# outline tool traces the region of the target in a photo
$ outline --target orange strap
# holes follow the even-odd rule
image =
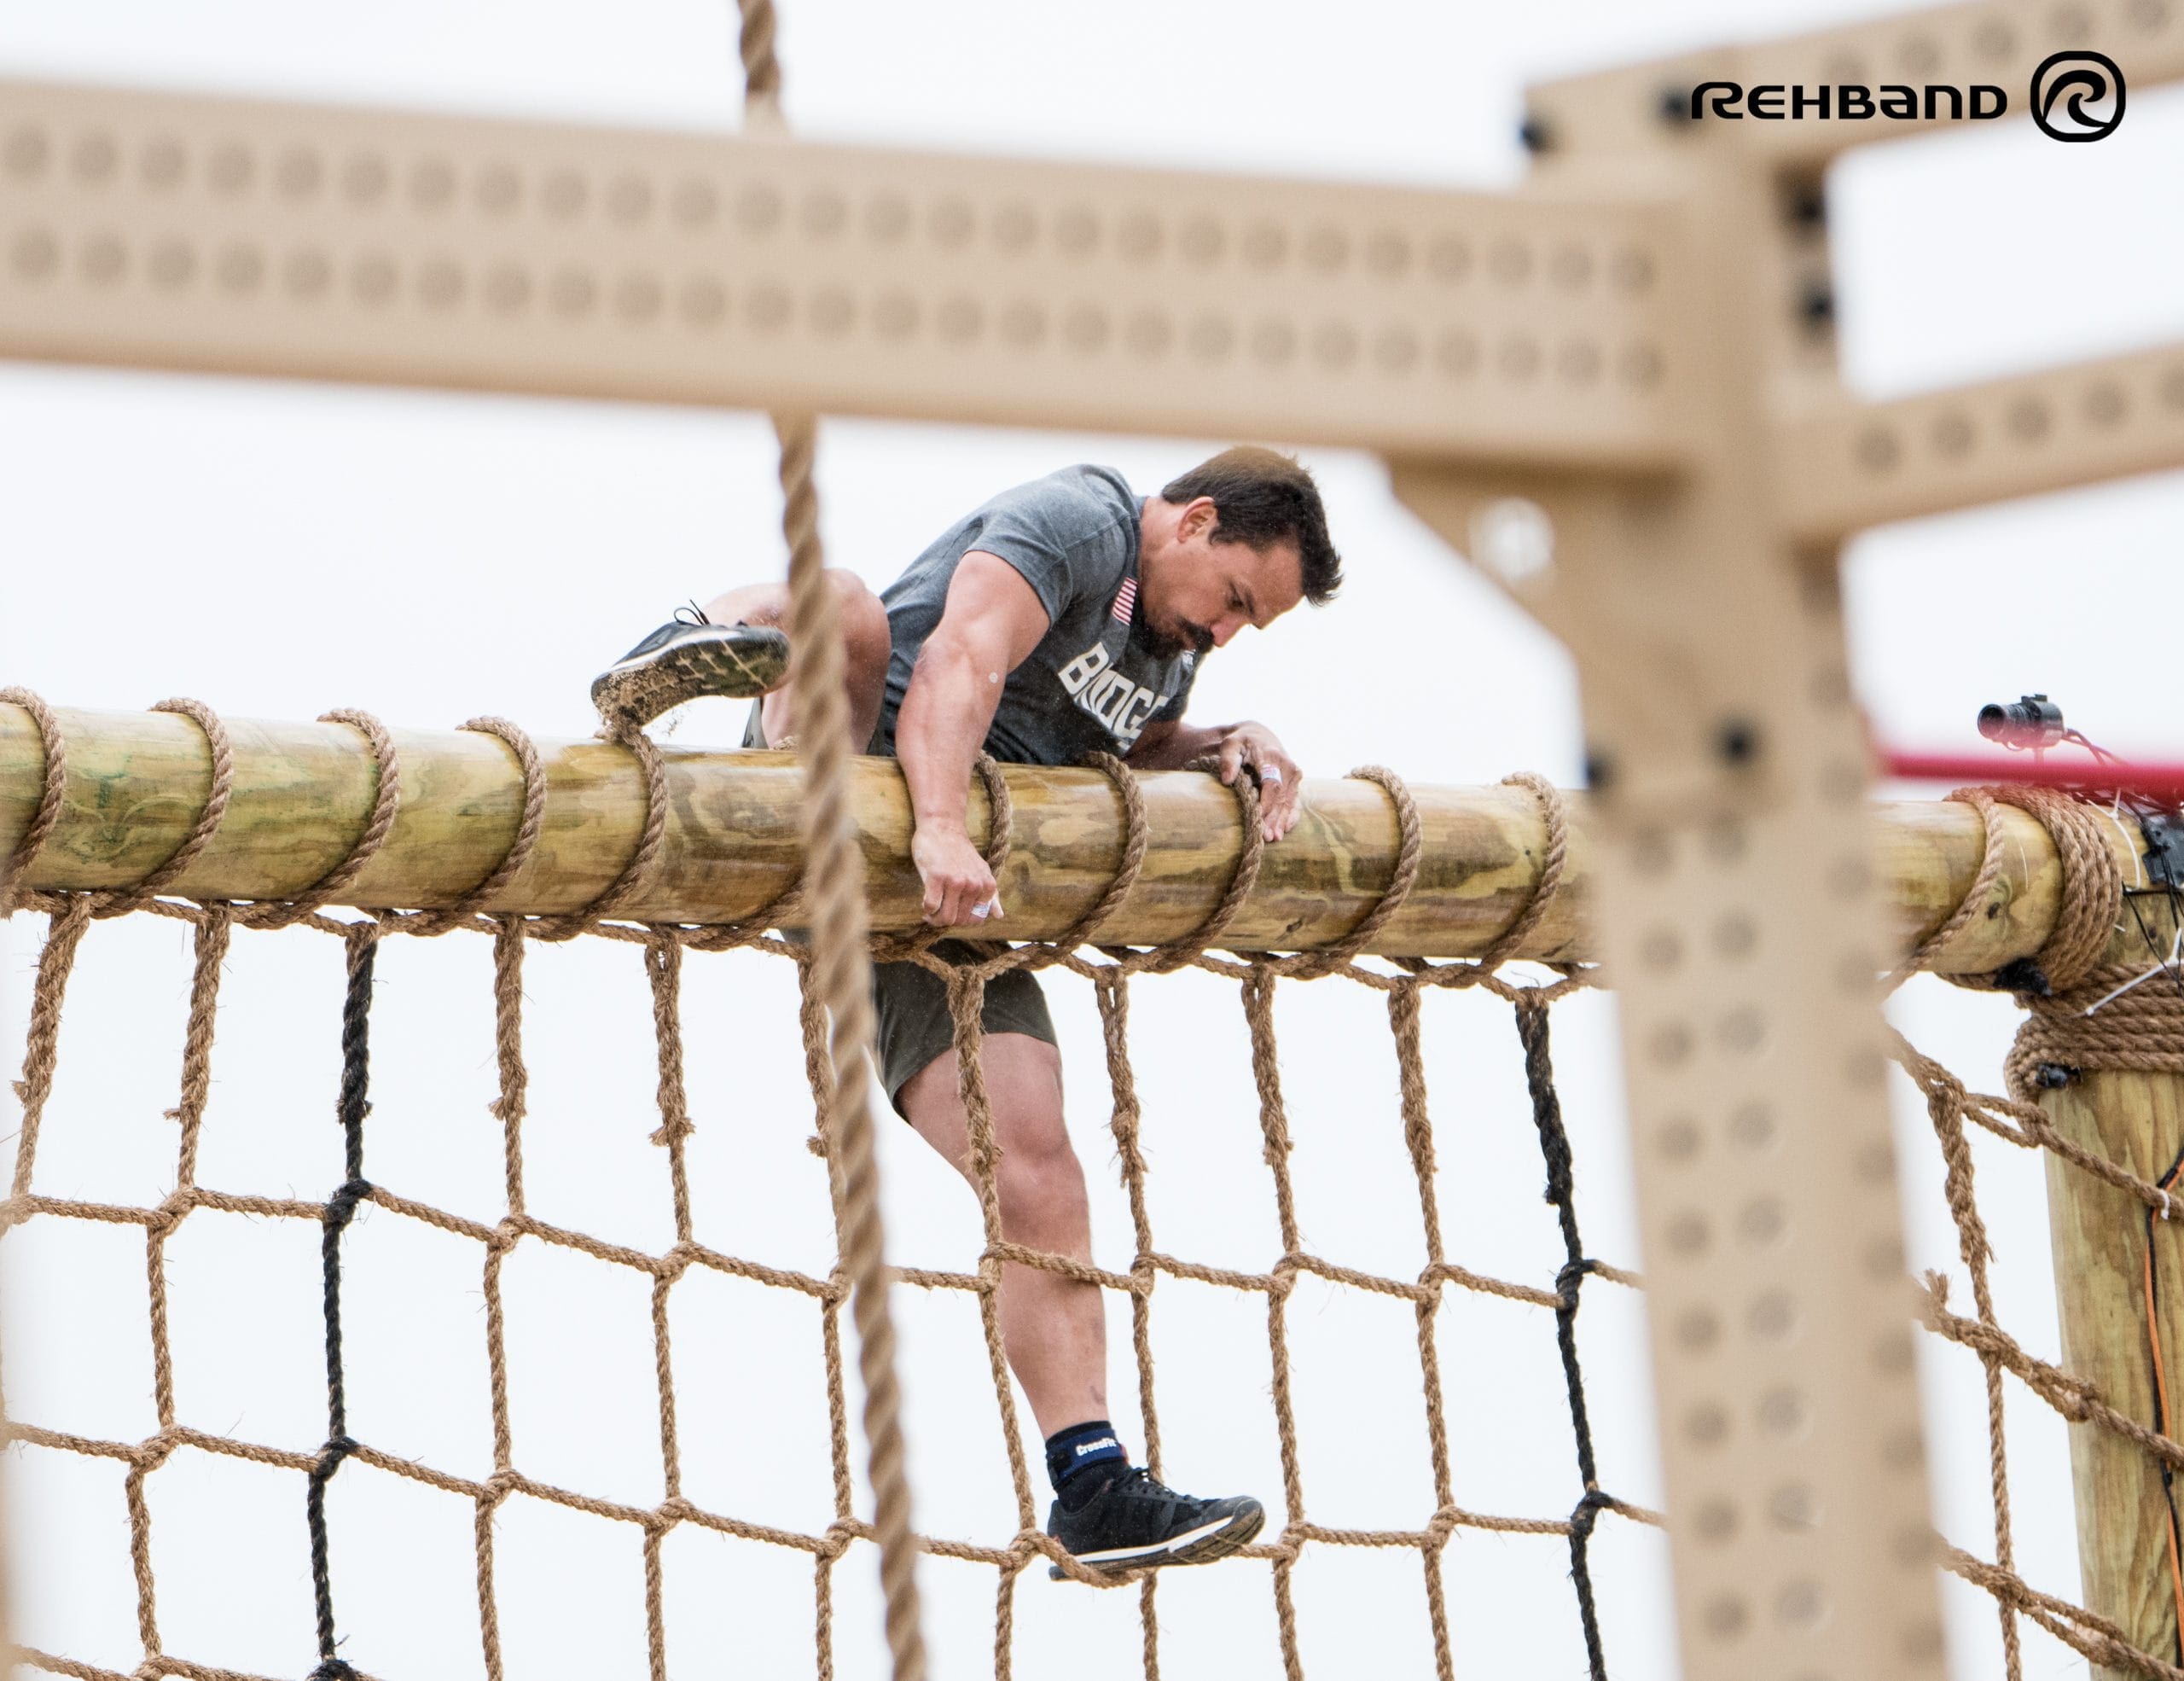
[[[2172,1413],[2169,1395],[2163,1347],[2155,1311],[2154,1263],[2152,1213],[2148,1213],[2148,1239],[2143,1255],[2143,1297],[2146,1309],[2147,1337],[2155,1380],[2159,1428],[2164,1434],[2172,1434]],[[2167,1534],[2169,1562],[2179,1632],[2180,1651],[2184,1651],[2184,1560],[2180,1560],[2179,1520],[2173,1495],[2165,1495],[2168,1509]],[[2173,1187],[2184,1166],[2182,1160],[2161,1179],[2158,1188],[2166,1192]]]

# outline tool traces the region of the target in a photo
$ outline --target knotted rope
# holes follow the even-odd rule
[[[2005,1062],[2008,1099],[1972,1095],[1946,1069],[1896,1038],[1892,1053],[1923,1092],[1944,1160],[1944,1187],[1972,1290],[1976,1317],[1968,1319],[1946,1312],[1945,1279],[1929,1274],[1926,1321],[1930,1329],[1975,1352],[1984,1368],[1995,1562],[1950,1567],[1993,1593],[2001,1622],[2006,1674],[2013,1681],[2023,1672],[2018,1619],[2024,1614],[2097,1661],[2161,1675],[2177,1672],[2120,1642],[2120,1630],[2071,1607],[2067,1619],[2017,1578],[2004,1424],[2003,1374],[2013,1375],[2067,1418],[2098,1423],[2169,1465],[2184,1463],[2184,1449],[2107,1405],[2088,1382],[2030,1355],[1998,1325],[1990,1278],[1993,1244],[1976,1197],[1968,1126],[1976,1124],[2018,1144],[2043,1148],[2166,1214],[2169,1194],[2060,1134],[2033,1099],[2042,1087],[2095,1067],[2184,1073],[2184,997],[2170,978],[2100,962],[2123,919],[2126,887],[2111,843],[2112,819],[2102,810],[2054,788],[2008,786],[1960,788],[1949,797],[1978,812],[1983,826],[1982,861],[1964,898],[1891,980],[1927,963],[1988,907],[2004,863],[2000,806],[2014,806],[2035,817],[2054,840],[2063,879],[2055,924],[2039,951],[1987,977],[1949,977],[1956,984],[2012,992],[2026,1014]]]
[[[102,895],[41,893],[32,900],[52,914],[25,1062],[26,1120],[6,1223],[43,1215],[141,1224],[150,1248],[158,1434],[138,1444],[107,1444],[20,1423],[19,1440],[126,1460],[131,1542],[147,1664],[168,1666],[154,1611],[148,1475],[183,1444],[293,1470],[304,1477],[322,1678],[359,1673],[335,1649],[332,1480],[351,1459],[460,1495],[473,1504],[479,1626],[488,1681],[504,1677],[494,1560],[494,1516],[510,1493],[524,1493],[641,1529],[651,1674],[665,1676],[665,1538],[680,1522],[806,1551],[814,1562],[820,1674],[832,1674],[831,1570],[852,1543],[880,1534],[855,1515],[839,1307],[855,1298],[847,1192],[859,1169],[845,1132],[826,975],[816,949],[764,937],[780,906],[733,928],[640,926],[610,920],[662,867],[667,805],[664,765],[648,743],[629,742],[646,784],[645,819],[615,880],[575,913],[538,918],[487,912],[537,856],[545,817],[543,768],[523,732],[496,719],[472,722],[505,743],[520,776],[522,799],[500,861],[444,909],[338,922],[315,907],[358,881],[398,820],[402,777],[394,742],[374,721],[353,714],[375,765],[369,804],[346,853],[293,901],[235,907],[151,899],[141,882],[111,902],[195,923],[198,951],[183,1058],[177,1188],[157,1210],[115,1209],[36,1194],[31,1178],[70,962]],[[1097,1587],[1130,1581],[1074,1561],[1038,1527],[995,1308],[1002,1268],[1028,1265],[1130,1295],[1147,1457],[1157,1472],[1161,1451],[1150,1331],[1151,1297],[1164,1274],[1266,1298],[1287,1517],[1282,1533],[1246,1551],[1275,1564],[1280,1640],[1291,1672],[1301,1668],[1292,1570],[1308,1545],[1413,1549],[1424,1567],[1438,1674],[1455,1672],[1440,1570],[1447,1544],[1462,1528],[1565,1538],[1586,1608],[1586,1542],[1603,1511],[1649,1522],[1654,1515],[1608,1497],[1594,1483],[1572,1337],[1577,1284],[1587,1276],[1635,1285],[1633,1275],[1586,1260],[1565,1264],[1550,1288],[1483,1276],[1449,1261],[1442,1252],[1418,1006],[1429,988],[1478,986],[1519,1004],[1548,1184],[1571,1242],[1569,1160],[1545,1056],[1544,1009],[1586,977],[1521,986],[1477,963],[1409,965],[1396,974],[1356,961],[1402,910],[1419,875],[1422,841],[1414,800],[1392,771],[1362,770],[1387,795],[1398,841],[1389,877],[1333,948],[1288,957],[1215,951],[1246,911],[1267,858],[1252,783],[1235,787],[1237,852],[1219,892],[1190,933],[1159,946],[1081,953],[1137,887],[1149,846],[1145,794],[1126,765],[1109,757],[1095,761],[1114,788],[1123,830],[1112,874],[1060,939],[977,948],[970,963],[945,963],[926,934],[874,949],[948,972],[986,1236],[975,1275],[905,1269],[903,1282],[977,1295],[1019,1508],[1016,1533],[1001,1546],[910,1536],[907,1546],[997,1567],[995,1668],[1009,1672],[1014,1583],[1035,1559]],[[834,1182],[842,1259],[824,1279],[718,1253],[695,1239],[682,1149],[690,1131],[679,1022],[682,951],[755,946],[799,963],[806,1062]],[[651,992],[658,1066],[656,1142],[668,1160],[677,1241],[658,1255],[549,1224],[527,1211],[520,1145],[528,1082],[522,1036],[524,952],[531,935],[604,938],[639,945]],[[700,1509],[682,1493],[667,1306],[673,1284],[698,1267],[803,1293],[821,1309],[835,1510],[824,1533],[808,1536]],[[195,1182],[220,974],[235,925],[306,927],[343,937],[351,964],[343,1024],[346,1171],[324,1201],[240,1196]],[[413,1200],[362,1177],[365,1030],[371,956],[387,934],[433,936],[459,928],[492,934],[498,1096],[491,1107],[505,1137],[507,1213],[491,1224]],[[1089,979],[1100,1011],[1114,1099],[1112,1126],[1137,1241],[1127,1272],[1025,1248],[1002,1229],[992,1176],[1002,1148],[984,1082],[976,1004],[988,978],[1015,967],[1063,968]],[[1126,1010],[1136,976],[1192,966],[1240,981],[1282,1252],[1265,1272],[1243,1272],[1164,1253],[1153,1240]],[[520,1241],[562,1245],[645,1276],[651,1289],[664,1493],[656,1507],[635,1507],[538,1481],[520,1470],[511,1428],[501,1271]],[[329,1432],[321,1449],[301,1453],[193,1431],[176,1422],[163,1245],[200,1208],[313,1220],[321,1228],[328,1343]],[[491,1475],[469,1479],[387,1454],[349,1434],[340,1363],[340,1238],[363,1202],[480,1245],[494,1452]],[[1290,1176],[1291,1123],[1281,1088],[1272,1003],[1279,982],[1331,975],[1386,993],[1427,1255],[1415,1278],[1382,1277],[1310,1252]],[[1335,1529],[1306,1516],[1286,1324],[1295,1283],[1305,1275],[1413,1303],[1435,1474],[1434,1507],[1413,1530]],[[1451,1286],[1553,1312],[1570,1381],[1583,1492],[1567,1518],[1508,1517],[1472,1512],[1455,1503],[1435,1329],[1441,1298]],[[1526,900],[1492,945],[1505,955],[1531,936],[1556,893],[1565,829],[1552,792],[1542,796],[1547,836]],[[1006,777],[990,760],[979,765],[992,815],[985,852],[997,872],[1010,867],[1014,817]],[[183,843],[200,852],[234,778],[229,763]],[[1139,1584],[1147,1675],[1159,1673],[1153,1578]],[[53,811],[66,799],[66,743],[46,713],[47,729]],[[789,497],[798,550],[810,555],[809,498]],[[225,730],[202,712],[193,714],[219,761]],[[1589,1656],[1599,1669],[1598,1630],[1584,1615]]]

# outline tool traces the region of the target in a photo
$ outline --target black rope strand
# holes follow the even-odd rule
[[[337,1114],[344,1133],[345,1178],[322,1213],[322,1260],[328,1434],[307,1480],[306,1510],[320,1663],[311,1672],[311,1681],[351,1681],[357,1672],[337,1655],[325,1506],[326,1486],[357,1445],[347,1433],[341,1338],[340,1248],[341,1236],[371,1187],[363,1176],[363,1123],[369,1113],[369,1016],[378,931],[369,928],[347,941],[348,968],[341,1027],[342,1068]]]
[[[1548,1011],[1546,1006],[1522,1001],[1515,1008],[1517,1027],[1525,1050],[1527,1082],[1547,1173],[1544,1197],[1555,1207],[1567,1259],[1557,1274],[1557,1335],[1583,1494],[1571,1515],[1570,1533],[1571,1575],[1577,1597],[1591,1681],[1608,1681],[1589,1569],[1589,1544],[1600,1511],[1612,1503],[1600,1488],[1575,1329],[1583,1280],[1595,1266],[1583,1253],[1575,1207],[1572,1155],[1555,1085],[1550,1053]]]

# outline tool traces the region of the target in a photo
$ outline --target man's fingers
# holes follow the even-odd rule
[[[961,885],[958,881],[944,878],[936,883],[927,895],[931,904],[926,918],[936,926],[947,927],[955,925],[962,920],[964,904]]]
[[[927,887],[926,920],[938,927],[959,927],[999,916],[1002,913],[997,891],[990,873],[982,879],[967,875],[942,880]]]
[[[1224,783],[1234,783],[1243,762],[1245,745],[1240,739],[1232,736],[1223,742],[1219,750],[1217,762],[1220,778]]]

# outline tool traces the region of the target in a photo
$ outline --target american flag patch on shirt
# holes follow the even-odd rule
[[[1139,583],[1135,577],[1125,579],[1115,599],[1112,610],[1112,617],[1119,623],[1129,624],[1132,619]]]

